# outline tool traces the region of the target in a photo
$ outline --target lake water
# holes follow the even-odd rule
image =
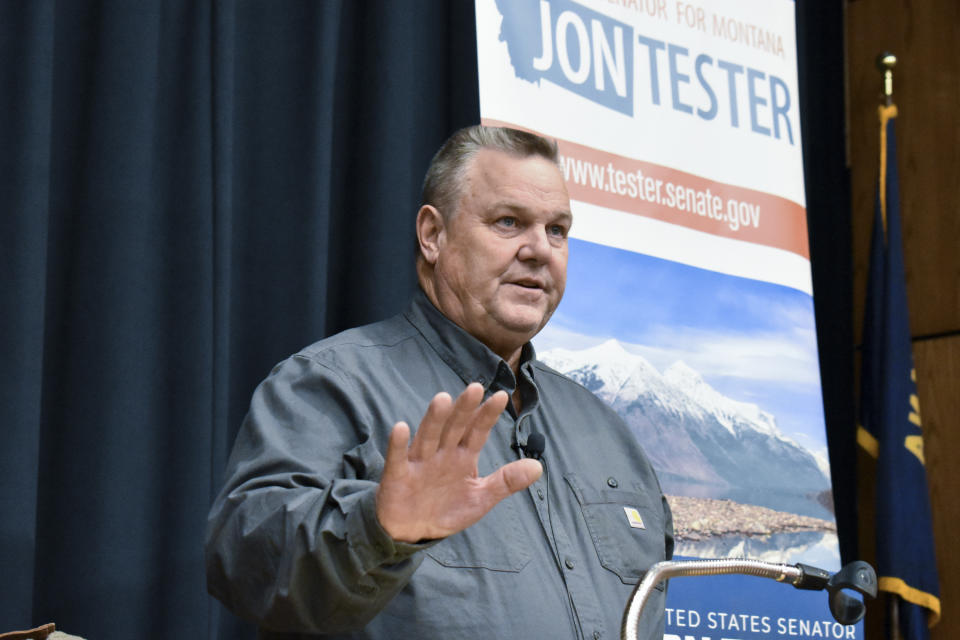
[[[835,533],[827,532],[805,531],[804,532],[782,533],[761,537],[724,536],[695,541],[680,540],[675,551],[675,557],[694,558],[723,558],[742,557],[770,562],[790,564],[802,562],[830,571],[840,570],[840,561],[838,539]]]

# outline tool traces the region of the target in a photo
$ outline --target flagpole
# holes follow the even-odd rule
[[[890,640],[903,640],[903,636],[901,631],[899,617],[899,598],[897,595],[887,592],[886,597],[889,609],[889,618]]]
[[[881,215],[885,238],[887,226],[886,185],[888,159],[887,154],[887,123],[888,119],[897,115],[896,108],[893,101],[893,71],[897,62],[896,56],[889,52],[883,52],[876,57],[876,67],[882,72],[883,83],[882,102],[878,110],[880,129],[880,151],[879,192]],[[890,640],[903,640],[899,619],[899,597],[887,591],[886,598],[888,610],[888,630]]]
[[[892,53],[888,52],[883,52],[877,56],[876,63],[879,70],[883,72],[883,94],[885,107],[893,104],[893,70],[896,66],[897,60],[896,56]]]
[[[895,55],[884,53],[877,57],[878,68],[883,72],[882,102],[878,106],[881,145],[875,221],[872,234],[864,327],[864,340],[861,380],[861,423],[877,443],[877,557],[879,589],[891,594],[887,610],[887,637],[911,640],[928,640],[930,626],[939,620],[941,608],[928,488],[923,453],[922,423],[919,416],[915,372],[912,361],[901,228],[895,126],[897,107],[893,99],[893,69],[897,62]]]
[[[880,144],[879,193],[882,223],[885,237],[887,224],[886,189],[887,161],[887,119],[897,116],[897,109],[893,101],[893,71],[897,62],[896,56],[888,51],[877,55],[876,62],[878,69],[883,72],[883,102],[878,111],[880,122]]]
[[[887,120],[896,116],[896,108],[893,103],[893,70],[897,65],[897,56],[886,50],[877,56],[877,67],[883,74],[883,91],[881,95],[881,102],[878,111],[880,122],[880,182],[879,186],[880,204],[880,215],[883,222],[883,233],[886,238],[887,230]],[[890,640],[903,640],[903,635],[900,631],[900,597],[887,592],[887,606],[888,614],[887,621]]]

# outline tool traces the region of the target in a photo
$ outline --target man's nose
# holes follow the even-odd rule
[[[518,258],[522,261],[534,261],[538,263],[547,262],[553,250],[545,229],[536,227],[530,227],[523,235],[523,242],[518,252]]]

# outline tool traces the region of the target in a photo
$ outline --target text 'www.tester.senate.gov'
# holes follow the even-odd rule
[[[645,175],[641,169],[626,170],[618,169],[612,161],[604,164],[561,155],[560,162],[566,180],[570,183],[593,190],[626,197],[666,207],[681,213],[697,215],[727,225],[733,232],[743,228],[759,229],[761,214],[760,205],[731,198],[724,199],[707,188],[700,189]]]

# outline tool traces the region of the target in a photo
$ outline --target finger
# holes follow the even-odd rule
[[[480,383],[470,383],[458,397],[446,422],[439,446],[443,448],[459,446],[465,432],[472,422],[479,406],[483,400],[484,388]]]
[[[414,436],[409,453],[410,458],[416,460],[422,459],[435,453],[446,421],[452,408],[452,400],[449,394],[442,391],[433,397],[422,420]]]
[[[482,449],[486,442],[492,429],[505,409],[510,396],[502,390],[495,393],[483,403],[475,415],[470,428],[463,438],[463,445],[470,450],[478,452]]]
[[[397,487],[401,487],[399,495],[404,495],[403,487],[408,470],[408,444],[410,433],[409,426],[404,422],[398,422],[394,426],[389,436],[387,451],[384,466],[384,471],[376,491],[376,514],[382,528],[392,537],[397,540],[403,529],[398,529],[397,520],[398,509],[394,503],[398,494]],[[399,509],[400,514],[405,510]]]
[[[539,479],[542,474],[543,468],[540,462],[532,459],[523,459],[506,464],[493,473],[484,478],[484,488],[487,493],[487,499],[492,501],[492,505],[517,492],[527,488]]]
[[[389,436],[388,444],[384,466],[384,476],[391,476],[402,473],[408,461],[408,445],[410,434],[409,426],[404,422],[398,422],[394,426]]]

